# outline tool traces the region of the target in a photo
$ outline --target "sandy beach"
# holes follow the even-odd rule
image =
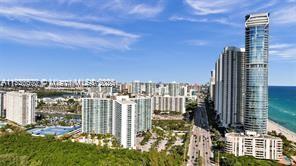
[[[291,141],[296,142],[296,133],[293,132],[284,127],[273,121],[269,119],[267,124],[267,128],[269,132],[273,131],[273,130],[277,132],[278,133],[282,133],[287,139]]]

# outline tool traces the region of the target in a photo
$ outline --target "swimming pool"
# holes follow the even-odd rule
[[[51,135],[60,136],[64,135],[72,131],[76,130],[80,128],[79,126],[73,127],[56,126],[50,126],[52,127],[38,128],[32,129],[27,131],[33,135],[38,136],[40,136]]]

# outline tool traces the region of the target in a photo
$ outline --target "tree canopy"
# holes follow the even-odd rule
[[[180,160],[176,159],[174,155],[168,155],[163,152],[152,151],[143,153],[138,151],[125,149],[113,149],[87,144],[79,143],[75,143],[68,141],[64,142],[45,137],[33,137],[27,133],[21,132],[22,133],[8,134],[0,137],[0,165],[64,165],[181,165]]]

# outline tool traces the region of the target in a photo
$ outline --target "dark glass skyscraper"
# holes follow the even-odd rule
[[[246,56],[245,60],[246,80],[246,96],[245,105],[244,122],[245,130],[255,131],[260,134],[266,134],[267,127],[268,111],[268,54],[269,54],[268,50],[269,44],[268,45],[269,37],[269,13],[262,13],[258,14],[251,14],[246,16],[245,29],[245,42]]]

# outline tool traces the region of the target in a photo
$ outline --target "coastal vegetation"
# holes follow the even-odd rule
[[[252,166],[276,166],[279,164],[275,161],[271,160],[261,160],[257,159],[252,156],[243,156],[237,157],[232,154],[222,153],[220,153],[219,156],[220,165],[227,166],[247,166],[245,165]]]
[[[73,143],[69,141],[59,141],[49,137],[41,138],[43,137],[34,137],[24,132],[19,132],[12,134],[6,134],[0,137],[0,165],[65,165],[181,165],[182,159],[181,155],[174,155],[180,153],[180,148],[172,149],[172,154],[168,154],[164,152],[158,152],[154,150],[147,152],[139,152],[134,150],[122,149],[112,149],[104,147],[87,144],[77,143]]]
[[[182,120],[153,120],[153,125],[156,126],[157,126],[165,130],[170,131],[174,130],[183,131],[189,131],[190,127],[190,123],[189,125],[186,121]]]
[[[191,124],[186,121],[182,120],[153,120],[152,124],[152,130],[142,133],[141,134],[142,139],[141,140],[139,144],[141,150],[150,153],[154,151],[159,153],[163,153],[173,157],[175,161],[175,165],[183,165],[186,160],[186,152],[188,147],[188,143],[189,139],[188,132],[190,130]]]
[[[185,119],[190,122],[192,122],[193,118],[194,111],[197,107],[197,102],[195,101],[187,101],[186,104],[186,113],[184,115],[184,119]]]
[[[144,145],[148,142],[152,135],[151,132],[147,131],[149,132],[145,132],[143,136],[145,137],[143,139],[140,143],[140,145]]]
[[[194,111],[197,107],[197,102],[193,101],[189,101],[191,102],[187,102],[186,105],[186,109],[187,113],[189,111]]]
[[[210,98],[206,97],[205,100],[205,108],[206,106],[208,121],[211,129],[212,128],[217,130],[221,133],[225,133],[224,132],[225,129],[224,129],[218,126],[221,126],[220,121],[220,119],[218,115],[217,114],[217,113],[214,108],[214,102],[208,99]]]
[[[38,98],[51,97],[60,97],[64,95],[69,95],[73,93],[66,92],[64,91],[50,90],[41,89],[34,92],[37,93]]]
[[[152,112],[156,115],[168,115],[172,116],[177,115],[182,115],[182,113],[180,112],[173,111],[167,110],[165,111],[155,110]]]
[[[213,146],[214,153],[223,152],[225,148],[226,144],[224,140],[223,138],[222,140],[222,136],[225,131],[225,129],[220,127],[219,128],[220,124],[219,125],[220,120],[219,117],[214,109],[214,103],[208,99],[208,96],[205,100],[205,105],[207,112],[208,119],[210,126],[211,130],[211,138]]]
[[[289,157],[290,159],[291,157],[292,156],[296,156],[296,143],[288,140],[287,139],[285,136],[280,133],[278,134],[274,131],[270,132],[268,132],[268,136],[269,135],[281,138],[283,142],[283,155],[285,155]]]

